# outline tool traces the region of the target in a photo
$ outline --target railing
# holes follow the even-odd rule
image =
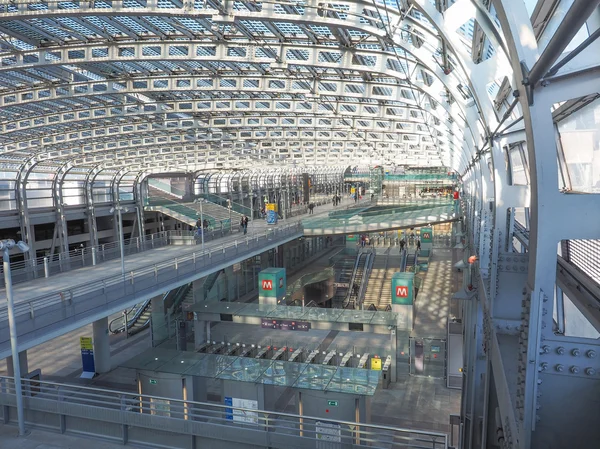
[[[118,437],[120,442],[170,449],[189,447],[190,438],[197,438],[210,447],[225,447],[227,442],[280,449],[288,449],[294,447],[361,448],[448,449],[448,435],[441,433],[399,428],[387,426],[334,420],[273,411],[248,409],[227,405],[144,395],[138,393],[86,387],[36,380],[22,380],[25,409],[34,413],[25,413],[25,418],[36,418],[27,426],[34,426],[40,423],[62,433],[83,433],[106,439]],[[0,403],[4,419],[8,422],[16,416],[14,410],[16,402],[14,379],[9,377],[0,377]],[[236,420],[235,416],[245,416],[244,422]],[[70,419],[83,416],[86,420]]]
[[[230,241],[219,246],[204,250],[185,252],[176,257],[158,263],[146,265],[127,272],[125,275],[114,275],[72,286],[62,291],[56,291],[16,303],[14,309],[19,332],[19,341],[23,346],[48,332],[61,330],[66,322],[72,324],[78,320],[87,320],[99,313],[108,314],[123,310],[124,302],[133,300],[140,302],[198,278],[201,271],[223,268],[233,260],[247,257],[259,250],[265,251],[265,246],[302,233],[302,226],[298,223],[288,225],[240,236],[240,240]],[[3,307],[0,311],[0,343],[5,349],[8,341],[7,312]],[[193,233],[180,231],[180,236],[195,242]]]
[[[88,266],[93,266],[111,260],[120,258],[120,243],[116,241],[94,246],[58,253],[50,256],[21,261],[11,262],[12,281],[14,284],[26,282],[39,277],[44,277]],[[144,236],[141,240],[139,237],[124,240],[124,255],[131,255],[168,245],[168,232],[161,232]],[[3,274],[0,278],[0,286],[4,286],[4,277]],[[0,275],[4,268],[0,267]]]
[[[366,262],[366,266],[365,266],[361,283],[359,290],[356,307],[362,309],[362,303],[363,303],[367,288],[369,279],[372,269],[376,255],[376,252],[373,250],[368,250],[368,258]]]
[[[235,202],[231,201],[227,198],[215,194],[207,193],[202,193],[198,195],[199,198],[203,198],[210,202],[226,208],[230,205],[232,210],[233,211],[246,216],[250,217],[251,213],[251,208]]]
[[[168,194],[182,198],[185,196],[185,191],[176,188],[171,185],[161,181],[154,179],[150,178],[148,181],[148,185],[164,192]]]

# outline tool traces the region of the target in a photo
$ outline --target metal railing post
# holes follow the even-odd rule
[[[48,278],[50,274],[49,269],[49,264],[48,257],[44,257],[43,261],[44,267],[44,272],[45,278]]]
[[[96,254],[96,247],[92,247],[91,249],[92,257],[92,264],[94,267],[97,263]]]

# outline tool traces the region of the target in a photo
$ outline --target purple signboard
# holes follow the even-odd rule
[[[263,318],[261,322],[261,328],[284,330],[295,331],[309,331],[311,327],[310,323],[301,321],[285,320],[278,320]]]

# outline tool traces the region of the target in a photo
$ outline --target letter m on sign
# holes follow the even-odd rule
[[[431,239],[431,234],[427,232],[425,233],[423,233],[423,239]]]
[[[406,286],[396,286],[396,296],[399,297],[405,298],[408,297],[408,287]]]
[[[272,281],[270,280],[262,280],[262,289],[265,290],[272,290]]]

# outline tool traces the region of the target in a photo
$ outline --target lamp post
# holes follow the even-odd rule
[[[120,245],[121,267],[121,271],[123,275],[125,274],[124,251],[124,241],[122,217],[122,212],[128,212],[128,210],[125,206],[118,205],[113,207],[108,211],[111,213],[117,211],[118,215],[118,221],[119,241]]]
[[[203,209],[202,204],[204,200],[202,198],[198,198],[194,200],[194,203],[199,204],[200,208],[200,221],[201,227],[200,225],[201,233],[201,248],[203,252],[204,250],[204,226],[203,213]]]
[[[19,353],[18,352],[16,327],[14,315],[14,304],[12,290],[12,282],[9,253],[10,249],[16,247],[24,253],[29,250],[29,246],[20,240],[17,244],[13,239],[0,241],[0,250],[2,251],[6,293],[7,299],[7,309],[9,325],[10,340],[13,363],[15,391],[17,406],[17,412],[19,431],[19,436],[25,436],[25,427],[23,413],[23,407],[21,385],[21,379]]]

